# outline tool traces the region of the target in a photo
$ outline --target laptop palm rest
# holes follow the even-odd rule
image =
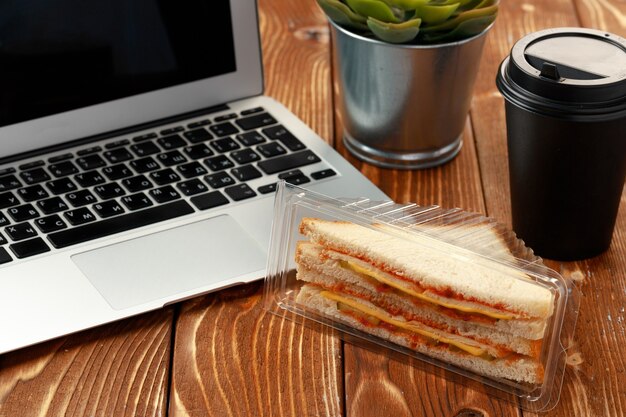
[[[73,261],[111,306],[117,310],[131,307],[220,282],[231,280],[243,275],[264,269],[266,264],[266,253],[252,237],[230,216],[223,215],[104,247],[72,256]]]

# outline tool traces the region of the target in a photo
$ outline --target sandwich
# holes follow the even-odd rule
[[[495,262],[422,233],[401,230],[380,224],[370,228],[347,222],[304,218],[300,224],[300,231],[309,241],[298,241],[295,255],[297,279],[304,282],[295,301],[305,308],[364,332],[437,359],[491,378],[501,378],[525,384],[541,384],[544,377],[542,354],[543,341],[553,312],[554,296],[549,289],[535,282],[527,275],[504,262]]]

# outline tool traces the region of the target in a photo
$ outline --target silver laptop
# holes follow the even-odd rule
[[[52,0],[44,2],[3,2],[0,9],[0,353],[157,308],[211,291],[264,277],[276,181],[283,179],[330,196],[365,197],[381,200],[388,198],[283,106],[264,95],[256,4],[254,0],[197,0],[184,2],[147,0],[99,0],[86,3],[77,0]]]

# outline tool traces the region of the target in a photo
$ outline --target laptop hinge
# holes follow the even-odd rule
[[[112,137],[120,136],[130,134],[137,131],[149,129],[159,126],[190,118],[209,114],[230,109],[229,105],[223,104],[197,110],[190,112],[140,124],[87,137],[73,140],[9,156],[0,159],[0,165],[8,164],[15,161],[34,157],[40,155],[51,153],[68,148],[106,139]]]

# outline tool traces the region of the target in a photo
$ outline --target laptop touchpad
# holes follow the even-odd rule
[[[216,289],[235,281],[237,277],[264,269],[266,264],[266,253],[252,237],[229,215],[220,216],[148,235],[72,256],[74,262],[114,309],[122,309],[203,287],[212,286]]]

